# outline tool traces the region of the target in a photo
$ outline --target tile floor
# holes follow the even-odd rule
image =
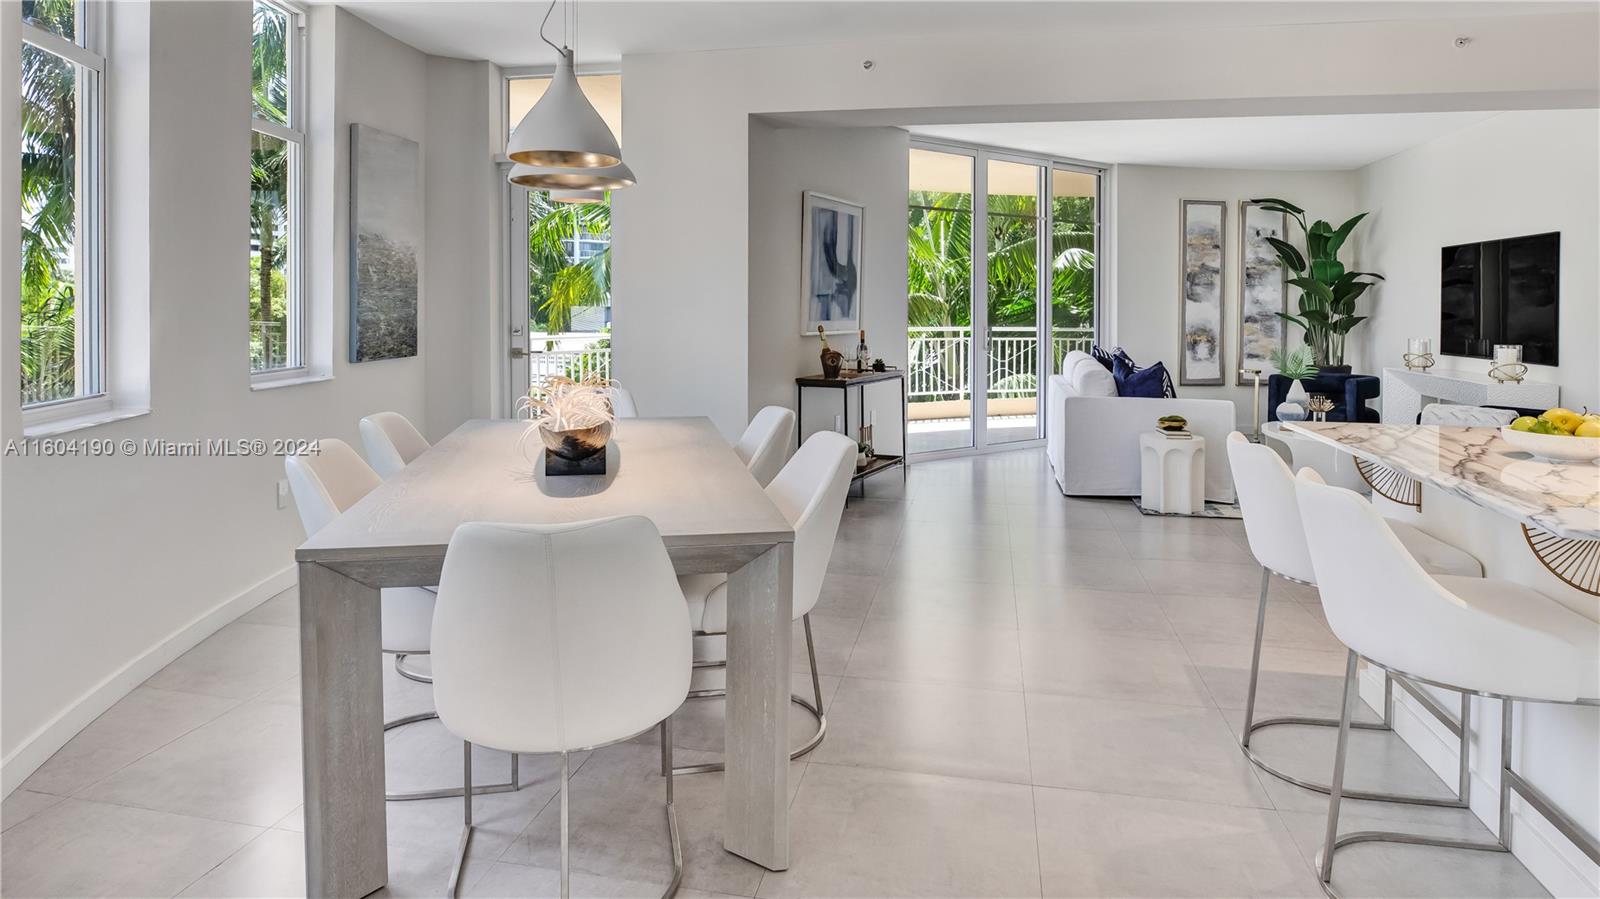
[[[1255,772],[1236,747],[1259,570],[1250,560],[1238,522],[1140,517],[1127,501],[1067,500],[1054,489],[1041,451],[1026,451],[913,465],[906,485],[886,474],[848,505],[823,596],[813,616],[831,730],[820,749],[791,768],[792,869],[771,874],[720,850],[720,775],[679,778],[677,798],[687,867],[682,896],[1319,896],[1311,866],[1323,824],[1324,799]],[[294,593],[273,599],[165,668],[74,739],[4,802],[0,890],[7,896],[296,896],[303,890]],[[573,781],[575,895],[656,896],[669,869],[652,735],[578,758]],[[519,792],[481,797],[466,893],[477,896],[546,896],[557,890],[555,762],[524,757]],[[1543,896],[1543,890],[1510,856],[1368,844],[1342,852],[1335,880],[1346,896]],[[1330,714],[1336,707],[1344,657],[1309,593],[1283,590],[1270,609],[1261,708]],[[459,833],[460,800],[389,803],[390,895],[442,895]],[[392,731],[387,738],[390,788],[418,789],[459,778],[459,746],[434,722]],[[1414,754],[1390,736],[1357,732],[1351,782],[1445,790]],[[1467,813],[1350,802],[1345,827],[1402,826],[1438,833],[1488,836]],[[1331,731],[1282,728],[1259,736],[1261,749],[1298,773],[1324,778]],[[695,702],[675,725],[680,760],[710,759],[721,741],[718,703]],[[427,706],[429,691],[386,670],[389,716]],[[484,783],[506,777],[507,757],[483,751],[475,768]],[[808,719],[794,713],[798,742]]]

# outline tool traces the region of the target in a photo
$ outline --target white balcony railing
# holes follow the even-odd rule
[[[608,336],[602,333],[565,333],[556,335],[536,334],[530,336],[529,368],[530,386],[542,385],[549,377],[561,376],[579,380],[592,376],[609,380],[611,376],[611,349],[597,344]]]
[[[970,357],[972,345],[972,328],[951,326],[908,329],[908,399],[911,403],[968,400],[972,394]],[[1039,380],[1038,332],[1032,327],[996,327],[990,329],[988,340],[989,367],[987,397],[991,399],[1025,399],[1037,397]],[[1070,350],[1087,350],[1093,341],[1092,328],[1055,328],[1052,337],[1052,368]]]

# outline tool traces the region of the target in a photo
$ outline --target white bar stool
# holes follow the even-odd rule
[[[823,740],[827,727],[809,615],[818,600],[854,470],[856,444],[838,432],[822,431],[811,436],[766,488],[768,496],[791,523],[795,532],[794,558],[793,617],[803,622],[815,703],[795,694],[790,699],[816,717],[818,727],[813,737],[790,753],[791,760],[812,751]],[[686,576],[679,581],[688,605],[694,637],[722,636],[727,633],[727,578],[724,574]],[[676,774],[692,774],[724,770],[721,762],[679,767]],[[699,699],[726,696],[726,689],[702,689],[691,691],[688,698]],[[695,660],[695,669],[725,668],[726,660]]]
[[[318,452],[285,457],[285,470],[305,532],[310,537],[382,482],[375,471],[345,442],[331,437],[318,440]],[[411,680],[431,684],[431,678],[408,670],[401,664],[407,655],[429,654],[435,594],[430,588],[402,587],[381,589],[381,652],[395,655],[395,671]],[[405,801],[463,796],[460,787],[424,790],[386,793],[387,801]],[[519,760],[512,754],[510,779],[506,782],[475,787],[473,792],[484,793],[512,792],[519,789]],[[384,722],[385,731],[438,717],[435,712],[419,712]]]
[[[1229,462],[1241,507],[1250,549],[1263,570],[1241,744],[1246,756],[1261,770],[1296,786],[1327,794],[1332,786],[1299,779],[1279,769],[1260,756],[1250,745],[1253,733],[1264,728],[1285,725],[1338,727],[1337,719],[1300,716],[1280,716],[1256,721],[1254,715],[1269,591],[1273,578],[1316,588],[1316,580],[1296,498],[1294,477],[1277,453],[1266,445],[1250,443],[1240,432],[1232,432],[1228,439]],[[1430,573],[1480,577],[1483,569],[1477,559],[1409,524],[1379,518],[1412,556]],[[1463,694],[1458,724],[1432,698],[1404,679],[1386,677],[1384,719],[1380,724],[1354,723],[1358,729],[1390,730],[1393,712],[1392,686],[1398,682],[1459,738],[1463,759],[1470,730],[1470,702]],[[1457,796],[1453,799],[1367,791],[1346,791],[1353,798],[1447,807],[1466,807],[1470,791],[1470,776],[1464,762],[1458,774]]]
[[[777,475],[787,459],[787,450],[793,438],[796,421],[795,412],[782,406],[767,406],[758,411],[733,449],[761,486],[766,487]]]
[[[1390,842],[1463,849],[1509,852],[1511,844],[1511,792],[1516,792],[1595,862],[1600,865],[1600,843],[1512,769],[1514,701],[1600,706],[1600,626],[1527,586],[1494,579],[1429,576],[1369,503],[1351,492],[1324,484],[1315,473],[1305,469],[1295,481],[1300,512],[1330,626],[1348,649],[1343,701],[1319,876],[1330,896],[1333,858],[1339,848],[1359,842]],[[1421,683],[1501,700],[1501,751],[1498,836],[1495,842],[1435,838],[1400,832],[1366,831],[1337,836],[1343,791],[1351,717],[1357,700],[1356,661],[1363,660]]]
[[[673,896],[682,878],[682,854],[673,802],[670,718],[688,693],[692,652],[686,607],[662,539],[648,518],[630,517],[539,527],[468,522],[456,530],[447,549],[433,623],[435,696],[441,722],[464,741],[464,783],[470,783],[473,743],[513,753],[559,753],[561,759],[560,804],[561,896],[570,893],[569,753],[609,746],[659,726],[666,787],[666,813],[674,870],[664,897]],[[460,877],[473,834],[471,795],[464,797],[464,827],[449,885],[450,895],[459,895]]]

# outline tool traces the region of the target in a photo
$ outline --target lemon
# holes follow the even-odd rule
[[[1561,432],[1571,435],[1583,421],[1583,416],[1569,409],[1561,408],[1555,408],[1543,412],[1540,418],[1552,424]]]
[[[1580,437],[1600,438],[1600,420],[1586,420],[1577,426],[1574,435]]]
[[[1521,416],[1512,421],[1509,426],[1513,430],[1524,432],[1530,431],[1539,420],[1531,416]]]

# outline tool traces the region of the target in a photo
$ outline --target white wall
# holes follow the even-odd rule
[[[749,186],[749,414],[770,403],[795,409],[794,376],[820,373],[820,339],[800,336],[800,308],[802,191],[815,190],[865,206],[863,245],[862,323],[873,355],[904,369],[908,350],[905,338],[907,263],[905,244],[908,186],[908,134],[897,128],[818,129],[773,127],[753,119],[750,124]],[[900,453],[900,390],[892,383],[865,387],[869,410],[877,411],[874,445],[886,453]],[[840,390],[807,389],[801,434],[830,428],[841,409]],[[830,345],[848,355],[856,346],[856,335],[830,336]],[[855,437],[860,420],[858,392],[852,389],[850,435]]]
[[[1530,379],[1560,383],[1562,405],[1600,410],[1600,201],[1600,111],[1586,110],[1506,112],[1369,166],[1359,174],[1360,207],[1373,210],[1358,245],[1362,268],[1382,272],[1388,280],[1370,293],[1373,318],[1361,330],[1363,355],[1374,368],[1400,365],[1408,337],[1431,337],[1439,347],[1440,285],[1439,248],[1482,240],[1553,231],[1561,231],[1559,367],[1532,366]],[[1486,372],[1487,361],[1438,355],[1437,371]]]
[[[462,379],[434,392],[433,347],[477,324],[452,324],[457,295],[441,302],[437,265],[490,267],[460,250],[422,254],[423,346],[419,358],[347,364],[348,124],[359,121],[420,142],[432,169],[428,108],[453,101],[430,88],[427,57],[331,5],[313,8],[309,247],[311,304],[330,319],[323,342],[331,342],[332,381],[252,392],[245,356],[250,6],[235,1],[150,4],[149,93],[149,261],[144,278],[113,271],[109,290],[150,305],[151,414],[69,435],[119,440],[330,436],[356,442],[360,415],[392,408],[438,432],[465,415],[463,383],[479,374],[460,367],[460,352],[437,377]],[[283,475],[281,458],[19,458],[3,458],[3,681],[4,790],[8,791],[82,726],[162,664],[268,595],[293,583],[292,551],[304,537],[294,509],[275,509],[275,484]],[[21,437],[16,406],[16,279],[6,279],[4,315],[12,338],[0,352],[0,368],[7,370],[6,437]],[[482,141],[473,153],[455,153],[461,166],[490,166]],[[7,76],[15,79],[17,41],[6,41]],[[432,193],[427,198],[430,238],[439,224]],[[472,93],[453,102],[488,104],[488,94]],[[111,60],[112,78],[132,59]],[[460,293],[482,294],[476,283]]]
[[[749,114],[852,110],[876,124],[913,121],[1012,121],[1190,115],[1518,108],[1527,104],[1592,103],[1596,94],[1595,15],[1507,17],[1471,22],[1384,22],[1208,30],[1199,41],[1191,29],[1083,34],[1070,67],[1062,67],[1056,35],[996,36],[975,56],[968,37],[899,39],[821,46],[626,56],[622,62],[629,163],[640,181],[615,197],[613,268],[615,373],[653,414],[710,414],[726,434],[737,434],[748,412]],[[1452,40],[1461,33],[1481,35],[1469,51],[1456,50]],[[1349,60],[1334,79],[1321,60]]]
[[[1254,198],[1279,197],[1307,209],[1309,219],[1327,219],[1336,225],[1355,213],[1356,175],[1352,172],[1250,171],[1122,165],[1115,167],[1114,208],[1116,287],[1113,313],[1115,329],[1105,337],[1114,345],[1121,345],[1139,365],[1164,361],[1180,397],[1232,399],[1240,426],[1249,428],[1252,403],[1249,381],[1240,382],[1237,372],[1239,290],[1240,202]],[[1184,199],[1226,201],[1224,356],[1227,386],[1184,386],[1178,382],[1181,326],[1179,202]],[[1298,290],[1288,286],[1288,309],[1293,312],[1298,302]],[[1297,224],[1289,223],[1292,243],[1304,247]],[[1362,358],[1348,358],[1358,372],[1367,372]],[[1261,389],[1261,418],[1265,420],[1266,386]],[[1298,340],[1298,329],[1291,329],[1291,345]]]

